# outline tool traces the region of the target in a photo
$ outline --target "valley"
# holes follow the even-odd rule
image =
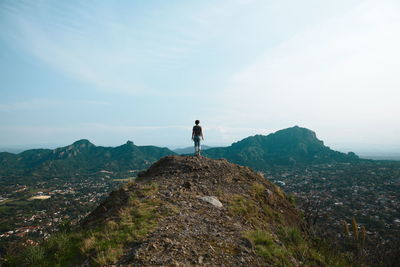
[[[360,232],[365,226],[366,236],[362,251],[369,261],[380,260],[384,257],[389,258],[398,253],[397,241],[400,233],[400,161],[380,161],[360,159],[353,153],[344,154],[330,149],[317,139],[315,133],[307,129],[296,127],[282,130],[270,135],[249,137],[226,148],[212,148],[204,152],[209,158],[225,158],[229,161],[252,168],[262,174],[268,180],[281,187],[291,198],[298,208],[303,211],[304,219],[318,236],[330,241],[345,252],[351,239],[344,231],[344,226],[350,227],[353,217]],[[36,244],[61,228],[71,225],[76,225],[100,204],[112,191],[133,180],[144,170],[158,159],[174,152],[155,147],[138,147],[130,143],[114,148],[95,147],[86,141],[79,141],[70,146],[49,151],[33,150],[16,155],[3,154],[3,161],[0,154],[0,163],[8,168],[0,172],[0,251],[3,256],[7,248],[13,243]],[[23,169],[19,166],[32,166]]]
[[[308,220],[318,229],[320,234],[340,242],[346,237],[342,227],[344,223],[350,226],[354,217],[358,223],[359,228],[366,226],[366,243],[370,250],[369,253],[374,253],[379,246],[389,246],[398,240],[400,233],[400,162],[378,161],[361,161],[363,162],[348,164],[348,163],[312,165],[300,168],[271,168],[263,171],[267,179],[279,184],[286,193],[293,194],[299,207],[303,210]]]
[[[21,177],[12,179],[6,179],[1,176],[0,183],[1,190],[0,197],[0,244],[12,242],[36,242],[45,238],[58,229],[60,224],[70,223],[75,224],[82,218],[95,208],[111,191],[117,189],[124,183],[132,179],[130,178],[120,178],[118,179],[111,174],[97,173],[99,174],[88,176],[78,176],[63,178],[58,178],[34,179]],[[10,181],[17,179],[19,182],[15,184]],[[124,177],[121,173],[116,177]],[[132,173],[128,173],[125,175],[132,175]]]
[[[339,242],[344,238],[343,223],[350,224],[354,216],[360,226],[365,226],[367,230],[367,242],[373,250],[378,245],[387,246],[396,240],[400,233],[400,163],[385,161],[363,161],[358,163],[317,164],[304,167],[293,167],[279,166],[271,167],[261,170],[265,178],[280,186],[286,193],[294,195],[296,203],[305,213],[307,218],[319,229],[320,233]],[[117,176],[104,172],[90,177],[71,177],[67,179],[53,178],[31,183],[5,184],[3,178],[1,186],[4,190],[1,195],[0,210],[0,241],[4,244],[11,242],[24,242],[33,243],[45,238],[58,229],[61,223],[68,222],[75,224],[101,203],[111,192],[132,179],[127,177],[133,173],[126,173],[124,179],[122,173]],[[51,196],[46,199],[28,200],[36,196]]]

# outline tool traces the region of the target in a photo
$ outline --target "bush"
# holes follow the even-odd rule
[[[280,238],[285,244],[289,245],[293,245],[297,246],[305,242],[304,241],[302,234],[299,229],[292,227],[281,227],[278,233],[279,233]]]
[[[31,246],[26,248],[24,257],[22,261],[23,265],[28,266],[33,266],[37,265],[45,259],[45,250],[43,247],[39,246]]]
[[[160,199],[153,197],[156,195],[158,188],[155,183],[143,189],[141,193],[142,198],[138,198],[136,194],[131,195],[126,206],[119,211],[118,216],[115,221],[110,221],[90,231],[73,232],[69,224],[65,222],[58,233],[53,235],[38,246],[31,246],[26,248],[22,251],[17,251],[12,255],[8,255],[6,266],[65,266],[83,262],[83,260],[89,258],[92,264],[103,265],[113,264],[117,262],[124,251],[124,247],[129,243],[140,239],[147,235],[156,226],[158,217],[174,212],[173,205],[163,205]]]
[[[259,230],[250,231],[245,234],[245,236],[255,247],[257,254],[265,259],[269,262],[274,264],[274,266],[290,266],[290,262],[288,261],[289,257],[288,257],[286,249],[277,245],[274,240],[271,234],[265,231]]]

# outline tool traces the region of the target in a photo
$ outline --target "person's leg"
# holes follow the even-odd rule
[[[200,138],[199,137],[198,146],[198,154],[200,157],[201,147],[200,142]]]
[[[195,155],[198,155],[199,151],[199,140],[197,136],[195,136],[194,139],[195,151]]]

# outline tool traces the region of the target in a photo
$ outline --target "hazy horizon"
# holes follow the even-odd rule
[[[189,1],[104,2],[100,1],[15,1],[5,0],[0,2],[0,142],[0,148],[52,144],[56,146],[66,145],[83,138],[102,146],[116,146],[131,140],[138,145],[152,145],[175,148],[191,146],[191,128],[195,119],[200,119],[205,135],[205,144],[212,146],[227,146],[246,137],[258,134],[266,135],[275,131],[297,125],[313,130],[325,144],[335,150],[371,153],[395,153],[400,147],[400,77],[398,73],[400,66],[400,2],[393,0],[371,1],[360,0],[318,1],[263,1],[259,0]]]
[[[373,159],[389,159],[400,160],[400,146],[373,144],[367,144],[355,143],[351,144],[347,143],[337,144],[331,144],[323,140],[322,140],[326,146],[330,147],[331,149],[346,153],[349,152],[354,152],[361,157]],[[74,142],[83,139],[87,139],[95,145],[97,146],[112,147],[123,145],[128,141],[132,141],[136,145],[140,146],[153,145],[152,143],[138,143],[131,139],[127,140],[123,140],[119,143],[97,143],[87,138],[80,138],[67,143],[53,143],[31,144],[9,145],[10,146],[0,144],[0,152],[4,152],[19,153],[31,149],[53,149],[70,145]],[[168,144],[155,146],[166,147],[172,150],[190,147],[192,146],[190,145],[182,143],[181,145],[174,145]],[[221,144],[213,144],[211,145],[206,141],[201,144],[212,147],[226,147],[231,145],[232,143]],[[234,140],[233,143],[239,141],[243,139]],[[263,135],[267,135],[271,133],[261,134]],[[317,138],[320,139],[317,133]],[[246,136],[242,138],[249,137]]]

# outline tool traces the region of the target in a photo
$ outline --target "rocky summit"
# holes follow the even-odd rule
[[[82,227],[89,229],[111,224],[111,228],[130,220],[134,223],[143,223],[142,227],[138,227],[136,231],[145,231],[125,243],[120,255],[111,262],[103,259],[102,264],[114,263],[121,266],[130,265],[134,266],[165,265],[183,266],[200,265],[239,266],[263,266],[274,265],[279,262],[286,262],[293,266],[302,264],[285,244],[286,238],[281,236],[291,232],[299,233],[299,213],[280,189],[249,168],[230,163],[225,160],[215,160],[203,157],[181,156],[167,156],[155,163],[134,182],[127,184],[114,193],[82,222]],[[141,222],[134,218],[126,219],[132,215],[144,217]],[[94,258],[99,257],[102,252],[97,252]]]

